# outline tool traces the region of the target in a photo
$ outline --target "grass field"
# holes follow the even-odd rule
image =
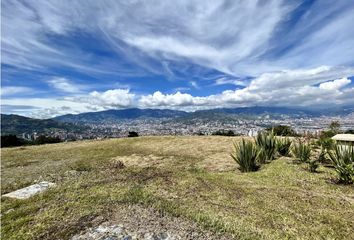
[[[171,216],[185,219],[196,224],[206,230],[240,239],[352,239],[354,230],[354,186],[334,184],[335,173],[332,168],[320,166],[318,173],[310,173],[303,164],[295,164],[292,158],[281,158],[264,165],[257,172],[241,173],[230,156],[233,141],[239,141],[241,137],[196,136],[194,137],[145,137],[96,141],[85,141],[47,145],[2,149],[1,174],[1,193],[3,194],[42,180],[55,182],[57,186],[41,194],[26,200],[15,200],[1,197],[2,239],[66,239],[85,228],[96,224],[95,218],[109,219],[119,207],[139,205],[145,208],[152,208]],[[117,161],[123,161],[126,167],[122,169],[117,167]]]

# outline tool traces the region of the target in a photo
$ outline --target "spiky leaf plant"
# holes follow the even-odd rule
[[[239,144],[234,143],[234,151],[231,155],[231,156],[236,162],[239,166],[240,171],[243,172],[247,172],[256,171],[259,167],[257,164],[257,159],[259,151],[253,142],[247,141],[246,142],[243,138],[242,140]]]
[[[330,158],[333,164],[338,175],[339,181],[339,182],[347,184],[352,184],[354,180],[354,147],[352,146],[346,146],[348,147],[336,145],[333,150],[328,152]]]
[[[273,133],[271,132],[262,132],[257,135],[255,139],[256,144],[260,150],[261,151],[263,152],[262,155],[265,158],[260,160],[262,161],[260,162],[265,162],[268,160],[272,160],[275,158],[276,150],[276,139]]]
[[[319,164],[317,160],[311,160],[309,161],[308,162],[309,171],[311,172],[316,172],[318,167],[319,167]]]
[[[311,154],[311,146],[309,144],[305,144],[305,143],[300,142],[296,144],[294,144],[292,151],[293,155],[299,160],[304,163],[309,161]]]
[[[289,156],[291,144],[292,144],[291,140],[288,138],[282,138],[284,139],[279,138],[281,139],[277,139],[276,143],[277,151],[281,156]]]

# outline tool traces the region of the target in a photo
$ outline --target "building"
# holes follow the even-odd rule
[[[332,139],[335,140],[338,145],[343,146],[353,146],[354,148],[354,134],[338,134],[334,136],[333,135]]]

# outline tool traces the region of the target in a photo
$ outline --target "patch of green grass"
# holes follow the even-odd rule
[[[335,169],[320,166],[316,175],[306,170],[304,164],[293,164],[292,158],[281,158],[264,165],[257,172],[243,173],[236,170],[225,171],[209,170],[208,166],[201,163],[218,163],[220,168],[225,164],[236,164],[228,154],[234,141],[241,138],[215,137],[142,137],[127,139],[114,139],[102,141],[89,141],[28,147],[24,151],[16,148],[2,150],[2,192],[9,192],[39,179],[56,181],[57,186],[39,195],[26,200],[15,200],[2,198],[2,239],[66,239],[87,227],[98,224],[98,218],[109,219],[117,207],[137,204],[148,207],[152,207],[163,213],[188,219],[207,229],[220,233],[227,233],[239,239],[351,239],[354,222],[352,215],[354,190],[352,186],[334,184],[331,180],[336,177]],[[149,164],[136,161],[122,169],[111,168],[112,157],[123,156],[135,158],[141,156],[160,156]],[[79,174],[67,174],[78,161],[90,167],[90,171],[85,171]]]

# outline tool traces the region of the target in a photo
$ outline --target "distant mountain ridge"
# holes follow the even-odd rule
[[[218,118],[224,118],[232,116],[237,116],[241,118],[245,117],[250,118],[263,117],[269,115],[270,118],[276,118],[289,117],[293,118],[306,117],[314,117],[324,115],[331,115],[336,114],[338,115],[354,113],[354,108],[327,110],[311,110],[280,107],[267,107],[258,106],[254,107],[230,108],[220,108],[204,110],[198,110],[193,112],[189,112],[166,109],[142,109],[136,108],[117,110],[109,110],[97,112],[90,112],[78,114],[70,114],[59,116],[52,119],[62,122],[77,123],[77,122],[86,123],[113,122],[123,120],[148,119],[160,119],[164,118],[175,119],[186,119],[201,118],[214,120]]]
[[[73,124],[64,122],[60,122],[52,119],[36,119],[17,115],[11,114],[10,115],[6,114],[1,114],[1,135],[6,135],[10,134],[17,135],[24,133],[29,133],[33,132],[44,133],[53,130],[71,131],[76,130],[84,127],[77,126]]]
[[[102,124],[117,123],[120,121],[158,119],[177,122],[189,123],[193,123],[198,119],[204,122],[215,121],[232,121],[236,119],[250,119],[269,118],[273,119],[296,118],[317,117],[323,115],[328,116],[332,115],[341,116],[354,116],[354,107],[349,107],[338,109],[312,110],[279,107],[245,107],[241,108],[220,108],[204,110],[200,110],[193,112],[189,112],[167,109],[140,109],[136,108],[117,110],[109,110],[97,112],[91,112],[76,114],[68,114],[48,119],[36,119],[15,115],[1,114],[1,134],[20,134],[28,132],[32,132],[45,133],[53,130],[74,131],[80,131],[88,129],[83,124]]]
[[[111,122],[119,120],[130,120],[142,118],[171,118],[182,117],[188,115],[188,113],[183,111],[174,110],[166,109],[148,109],[130,108],[132,109],[113,110],[109,110],[97,112],[90,112],[78,114],[70,114],[59,116],[52,119],[62,122],[76,122],[91,123],[101,121],[107,122]]]

